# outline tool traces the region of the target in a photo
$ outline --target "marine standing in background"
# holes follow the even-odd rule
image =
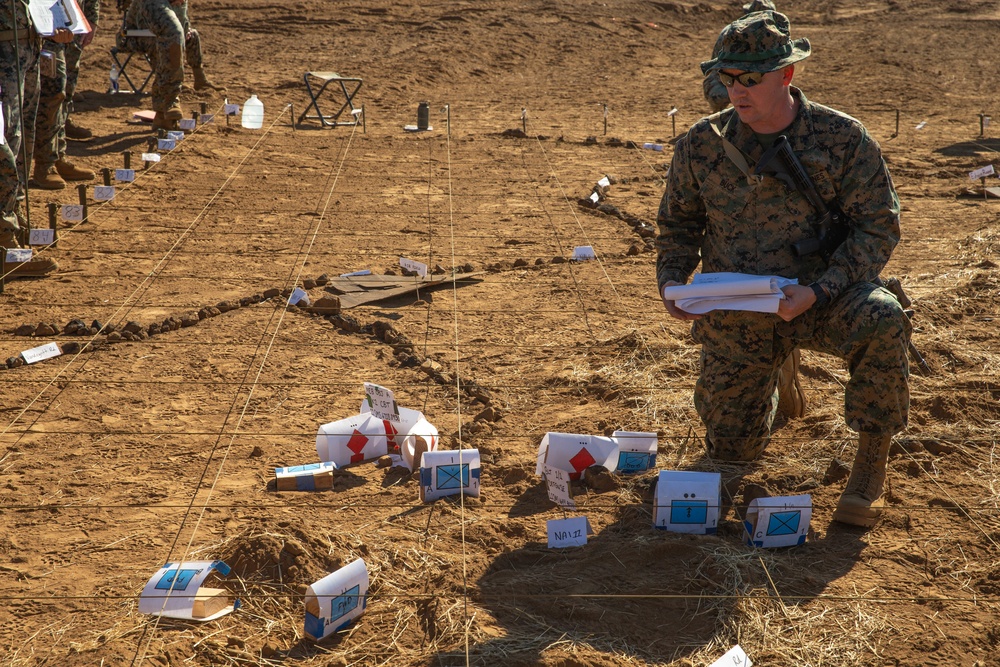
[[[132,0],[127,9],[125,23],[129,28],[148,29],[153,33],[152,63],[154,76],[151,92],[153,109],[155,113],[153,124],[154,128],[176,129],[183,116],[179,98],[183,77],[185,32],[178,14],[182,6],[186,4],[185,0]]]
[[[85,141],[92,138],[92,132],[88,129],[75,124],[72,119],[71,115],[73,111],[73,98],[76,92],[83,49],[89,46],[97,32],[100,15],[100,0],[83,0],[81,3],[84,14],[92,28],[91,32],[85,35],[77,35],[73,41],[66,45],[65,55],[66,65],[66,83],[65,92],[66,96],[63,112],[65,116],[63,140],[67,139]]]
[[[797,346],[845,359],[851,377],[845,387],[845,423],[859,434],[859,445],[850,476],[833,516],[836,521],[871,527],[882,513],[887,461],[892,436],[906,426],[909,406],[907,346],[911,329],[904,311],[892,293],[873,283],[900,239],[899,202],[878,145],[857,119],[811,102],[791,84],[796,63],[811,54],[808,39],[791,40],[788,18],[777,12],[756,12],[740,18],[722,31],[718,56],[701,65],[703,72],[717,71],[734,108],[700,120],[676,144],[659,213],[657,276],[659,288],[685,283],[700,262],[703,272],[735,272],[796,278],[799,284],[787,286],[776,314],[717,309],[702,316],[681,311],[672,300],[662,299],[670,316],[693,322],[692,336],[702,347],[694,404],[706,428],[706,453],[716,459],[750,461],[767,446],[778,402],[778,370]],[[842,211],[848,222],[845,240],[828,253],[797,253],[794,244],[816,238],[813,207],[803,194],[771,176],[757,176],[752,166],[783,136],[824,200]]]
[[[208,89],[221,90],[221,88],[208,79],[204,69],[203,52],[202,52],[200,35],[197,30],[191,27],[188,12],[188,2],[185,1],[177,12],[184,30],[185,38],[185,58],[193,73],[193,86],[196,91],[200,91]]]
[[[704,95],[713,113],[724,110],[730,102],[727,88],[720,82],[717,71],[709,70],[704,73],[703,85]],[[775,11],[776,7],[771,0],[753,0],[742,7],[744,16],[757,11]],[[721,48],[722,37],[720,33],[712,52],[712,59],[717,57]]]

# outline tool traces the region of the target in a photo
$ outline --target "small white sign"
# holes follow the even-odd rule
[[[478,450],[463,449],[444,451],[426,451],[421,455],[419,463],[420,479],[420,498],[422,502],[430,502],[442,497],[461,494],[475,497],[479,496],[481,470],[480,465],[480,455]]]
[[[574,251],[572,259],[576,261],[596,260],[596,254],[592,246],[579,246],[574,248]]]
[[[290,305],[298,305],[304,301],[306,306],[310,306],[310,303],[307,292],[302,288],[296,287],[291,293],[287,302]]]
[[[13,248],[6,250],[5,262],[10,263],[16,263],[27,262],[31,260],[34,252],[29,248]]]
[[[339,467],[343,467],[383,456],[389,452],[385,424],[370,414],[362,414],[321,425],[318,430],[316,440],[317,455],[321,461],[331,461]]]
[[[364,276],[371,275],[372,271],[369,269],[363,269],[365,270],[360,270],[348,273],[340,274],[340,277],[347,277]]]
[[[988,128],[991,120],[991,116],[983,116],[983,121],[982,126],[984,131]]]
[[[61,216],[64,221],[83,221],[83,205],[63,205],[61,209]]]
[[[402,268],[415,273],[421,277],[426,277],[428,268],[426,264],[405,258],[400,257],[399,264]]]
[[[610,180],[609,178],[606,174],[604,177],[600,179],[597,183],[598,186],[603,187],[609,187],[610,185]]]
[[[109,201],[113,199],[115,195],[115,186],[109,186],[99,185],[94,187],[93,198],[97,201]]]
[[[643,145],[644,149],[656,151],[663,151],[663,145],[661,144],[649,142],[645,142]]]
[[[915,128],[916,130],[920,130],[924,128],[927,124],[927,121],[922,121],[916,125]]]
[[[203,125],[210,123],[214,121],[214,114],[200,114],[199,122]]]
[[[31,364],[61,355],[61,351],[57,343],[52,342],[24,351],[20,354],[27,364]]]
[[[363,614],[366,607],[369,578],[367,567],[363,559],[358,559],[317,581],[307,588],[304,598],[305,610],[304,634],[314,640],[321,639],[346,627],[356,618]]]
[[[188,131],[192,131],[196,129],[196,119],[181,119],[179,122],[179,126],[181,130]]]
[[[717,532],[721,500],[721,473],[685,471],[668,471],[664,470],[659,473],[654,502],[654,527],[674,532],[697,534],[713,534]]]
[[[614,431],[611,438],[618,444],[619,450],[616,470],[625,473],[635,473],[653,469],[655,465],[658,443],[657,433],[653,432],[638,432]]]
[[[587,536],[594,533],[586,516],[552,520],[546,521],[549,548],[564,548],[587,545]]]
[[[399,408],[396,402],[392,391],[377,384],[365,382],[364,385],[369,412],[378,419],[396,423],[400,422]]]
[[[173,139],[167,139],[161,138],[157,140],[157,150],[163,150],[170,151],[175,149],[176,145],[176,141]]]
[[[753,662],[739,645],[736,645],[719,659],[711,664],[710,667],[752,667]]]
[[[564,470],[548,465],[544,465],[544,475],[546,482],[548,495],[549,499],[561,507],[572,509],[576,507],[575,501],[573,500],[570,488],[570,473]]]
[[[176,563],[167,563],[150,578],[140,596],[138,608],[140,613],[203,622],[213,620],[229,613],[239,606],[239,599],[231,603],[225,590],[210,588],[203,588],[202,584],[216,570],[223,576],[229,575],[230,569],[223,561],[195,561]]]
[[[235,115],[239,114],[240,108],[238,104],[230,104],[228,103],[224,105],[224,115]]]
[[[671,117],[675,115],[677,113],[678,109],[674,107],[667,113],[667,117]]]
[[[536,475],[542,475],[546,465],[566,471],[570,474],[570,479],[580,479],[587,469],[595,464],[610,470],[614,470],[618,455],[618,443],[608,437],[579,434],[571,434],[555,432],[549,432],[541,439],[536,460]]]
[[[167,131],[167,139],[173,139],[177,141],[182,141],[186,136],[183,131]]]
[[[597,192],[595,191],[596,192],[592,192],[588,199],[593,203],[596,204],[599,202],[599,196]]]
[[[43,246],[52,244],[55,240],[55,230],[51,229],[32,229],[29,233],[29,245],[34,246]]]
[[[994,174],[994,168],[992,164],[991,164],[969,172],[970,180],[976,180],[981,179]]]
[[[160,161],[161,157],[158,153],[141,153],[141,159],[145,162],[151,162],[155,163]]]
[[[115,169],[115,180],[119,182],[133,182],[135,179],[135,169]]]
[[[750,502],[744,523],[746,531],[746,540],[749,545],[765,548],[777,548],[801,545],[806,541],[811,519],[812,506],[810,494],[793,496],[758,498]]]

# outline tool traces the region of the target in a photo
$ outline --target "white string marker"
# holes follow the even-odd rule
[[[161,156],[157,153],[141,153],[141,159],[145,162],[153,162],[153,163],[161,161]]]

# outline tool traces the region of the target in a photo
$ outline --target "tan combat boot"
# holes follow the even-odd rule
[[[43,277],[57,270],[59,265],[51,258],[38,258],[32,250],[32,257],[29,261],[19,262],[4,262],[4,280],[23,278],[32,278]],[[15,249],[20,247],[13,230],[1,230],[0,235],[0,251],[6,255],[7,249]]]
[[[165,113],[160,111],[156,111],[152,124],[153,129],[176,130],[179,128],[179,123],[176,119],[172,121],[165,118]]]
[[[57,190],[66,188],[66,184],[62,177],[56,171],[54,165],[48,164],[44,164],[35,160],[33,172],[29,181],[29,185],[45,190]]]
[[[861,433],[859,437],[859,445],[852,470],[845,489],[839,500],[833,517],[835,521],[868,528],[873,526],[881,515],[884,507],[883,488],[885,483],[888,454],[891,443],[891,434]]]
[[[67,139],[77,141],[88,141],[92,139],[93,135],[92,131],[84,127],[75,124],[72,118],[67,118],[64,126],[66,137]]]
[[[66,181],[81,181],[94,179],[96,175],[94,171],[78,167],[63,157],[56,161],[55,168],[58,174]]]
[[[800,350],[796,347],[779,370],[778,379],[778,387],[779,397],[778,410],[787,417],[791,419],[798,419],[804,417],[806,405],[805,397],[799,379]]]
[[[194,84],[193,86],[196,91],[200,91],[208,89],[212,89],[217,91],[223,89],[207,78],[207,77],[202,67],[192,67],[194,78]]]
[[[179,121],[184,118],[183,112],[178,101],[174,100],[163,114],[166,121],[175,122]]]

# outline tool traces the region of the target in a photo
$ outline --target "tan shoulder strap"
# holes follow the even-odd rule
[[[746,175],[748,184],[753,185],[759,184],[762,180],[762,176],[754,175],[744,154],[733,144],[726,138],[723,132],[723,128],[718,124],[721,119],[721,114],[714,114],[710,119],[709,125],[722,141],[724,150],[731,161]]]

